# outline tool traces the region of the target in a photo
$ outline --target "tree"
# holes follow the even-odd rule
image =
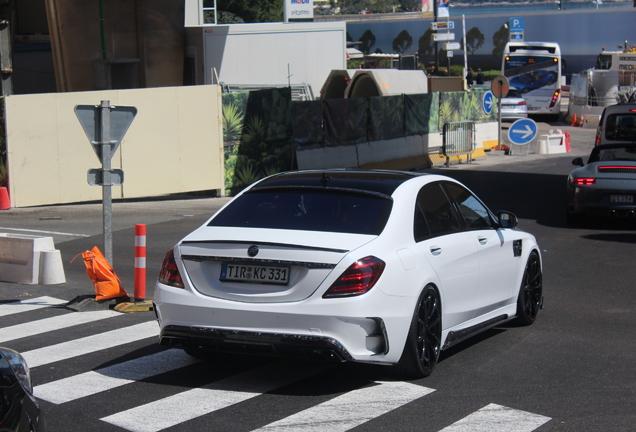
[[[499,64],[501,64],[504,49],[506,44],[509,40],[510,34],[507,24],[503,24],[500,29],[495,32],[493,36],[493,43],[494,47],[492,51],[492,55],[495,60]]]
[[[474,55],[475,51],[482,47],[485,41],[485,37],[477,27],[472,27],[466,34],[466,47],[461,47],[468,51],[472,55]]]
[[[218,11],[229,12],[241,18],[245,23],[270,22],[279,22],[283,21],[283,2],[279,0],[260,0],[256,2],[249,0],[217,0],[217,7]]]
[[[402,54],[408,50],[411,46],[413,42],[413,38],[410,35],[407,30],[402,30],[394,40],[393,39],[392,47],[395,52]]]
[[[419,39],[418,44],[418,56],[421,63],[426,64],[429,55],[433,53],[434,48],[432,42],[432,36],[433,32],[429,27]]]
[[[360,37],[361,44],[357,47],[365,54],[369,54],[376,42],[376,38],[374,34],[368,29]]]
[[[421,1],[411,0],[401,0],[399,1],[401,10],[406,11],[419,11],[421,7]]]

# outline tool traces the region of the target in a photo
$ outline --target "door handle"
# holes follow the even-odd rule
[[[442,250],[442,248],[440,247],[432,246],[430,249],[432,255],[437,256],[441,254]]]
[[[481,245],[484,245],[488,243],[488,239],[483,237],[479,237],[478,240]]]

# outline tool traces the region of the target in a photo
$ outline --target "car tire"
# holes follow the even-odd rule
[[[533,251],[530,255],[527,262],[522,279],[517,302],[517,319],[518,323],[525,326],[530,325],[534,322],[539,311],[542,307],[543,300],[542,287],[542,273],[540,259],[537,252]]]
[[[403,353],[397,365],[398,374],[405,379],[418,379],[430,375],[437,363],[441,349],[442,321],[442,314],[440,297],[436,289],[428,285],[422,292],[418,299],[409,330]]]

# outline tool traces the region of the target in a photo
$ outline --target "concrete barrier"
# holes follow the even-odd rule
[[[567,148],[565,140],[565,134],[559,133],[555,134],[545,134],[539,135],[539,143],[538,147],[540,151],[537,153],[540,153],[544,150],[541,146],[541,141],[545,141],[545,154],[567,153]]]
[[[4,233],[0,233],[0,281],[30,284],[58,284],[66,282],[60,251],[55,249],[52,237],[42,237],[38,236]]]

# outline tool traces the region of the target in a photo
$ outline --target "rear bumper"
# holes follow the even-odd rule
[[[632,217],[636,217],[636,205],[632,204],[625,204],[595,203],[574,203],[570,202],[568,205],[568,212],[572,214],[585,214],[601,216]]]
[[[179,348],[194,348],[212,351],[264,355],[270,355],[340,362],[353,361],[352,357],[338,341],[332,338],[319,336],[293,335],[242,331],[226,330],[200,327],[168,326],[161,330],[160,339],[160,345]]]
[[[363,298],[335,299],[308,299],[302,302],[257,304],[231,301],[202,296],[187,289],[180,289],[156,284],[154,302],[160,329],[160,344],[167,346],[227,352],[276,355],[338,361],[350,361],[374,363],[395,363],[399,360],[407,335],[416,299],[384,295],[379,289]]]
[[[612,202],[610,198],[613,195],[636,195],[636,191],[632,190],[618,190],[575,188],[568,184],[567,201],[567,209],[570,214],[580,215],[585,214],[601,216],[632,217],[636,217],[636,203],[628,203]]]

